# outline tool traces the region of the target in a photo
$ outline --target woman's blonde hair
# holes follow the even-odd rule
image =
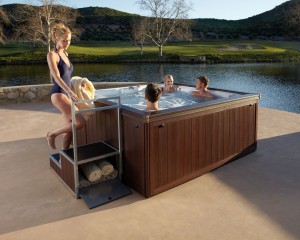
[[[171,74],[168,74],[164,77],[163,82],[164,80],[164,84],[168,78],[169,79],[172,78],[173,80],[173,76]]]
[[[67,27],[62,23],[57,23],[59,24],[54,25],[51,30],[51,38],[54,43],[56,43],[58,39],[59,38],[63,36],[65,34],[71,34],[71,32],[69,28]]]

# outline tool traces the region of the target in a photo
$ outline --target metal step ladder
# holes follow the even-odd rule
[[[53,168],[61,167],[55,172],[59,175],[67,175],[58,171],[65,172],[58,158],[58,156],[67,161],[67,165],[71,165],[73,168],[73,173],[68,173],[74,177],[74,182],[70,181],[70,177],[63,177],[63,181],[66,182],[70,190],[74,193],[77,198],[81,197],[90,209],[106,203],[130,194],[132,193],[128,187],[122,183],[122,175],[123,171],[122,156],[121,130],[120,103],[120,97],[111,97],[109,98],[101,98],[89,100],[85,100],[76,102],[72,101],[71,109],[72,117],[72,127],[73,139],[72,148],[59,151],[59,156],[57,153],[50,155],[50,166],[51,164],[51,160],[57,165]],[[85,144],[85,145],[78,146],[77,141],[76,114],[92,113],[98,111],[110,110],[111,109],[116,109],[117,113],[117,122],[118,128],[117,132],[118,138],[118,148],[115,147],[103,140],[98,142]],[[117,178],[101,182],[85,187],[80,187],[79,176],[79,166],[82,164],[86,164],[95,161],[100,161],[110,157],[114,157],[115,155],[118,174]],[[103,102],[107,105],[89,109],[79,110],[75,105],[89,102]]]

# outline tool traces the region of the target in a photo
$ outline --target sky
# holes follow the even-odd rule
[[[289,0],[253,0],[249,1],[243,0],[185,0],[193,4],[193,9],[189,13],[189,18],[210,18],[232,20],[244,19],[270,10],[279,5]],[[60,4],[71,7],[75,8],[90,7],[90,6],[97,7],[106,7],[129,13],[133,13],[146,16],[150,16],[149,12],[144,11],[140,9],[140,6],[136,2],[136,0],[61,0]],[[22,1],[14,0],[0,0],[0,5],[15,3],[23,3],[35,5],[39,5],[39,0],[26,0]]]

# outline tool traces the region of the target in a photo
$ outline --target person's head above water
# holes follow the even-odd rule
[[[164,86],[166,87],[170,86],[168,87],[172,87],[174,83],[174,80],[172,75],[171,74],[167,74],[164,78]]]
[[[178,87],[174,85],[174,80],[172,75],[171,74],[167,74],[164,78],[164,87],[160,90],[163,90],[161,91],[165,93],[169,93],[176,92],[178,89]]]
[[[200,76],[196,78],[196,89],[199,90],[203,89],[207,90],[208,84],[209,86],[209,81],[208,77],[204,76]]]
[[[149,83],[146,88],[145,91],[145,97],[149,102],[153,103],[157,102],[160,98],[161,97],[161,93],[162,93],[160,88],[159,88],[157,84],[151,83]]]

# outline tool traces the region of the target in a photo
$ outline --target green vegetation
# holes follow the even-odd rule
[[[157,56],[157,46],[146,46],[144,50],[144,55],[140,56],[140,49],[128,42],[79,42],[73,43],[68,50],[69,55],[73,62],[105,62],[136,61],[173,61],[177,62],[184,61],[188,59],[199,59],[200,56],[203,62],[219,62],[272,61],[300,61],[300,47],[298,42],[274,41],[252,41],[230,40],[215,40],[211,41],[183,42],[170,42],[164,46],[164,56],[160,60]],[[6,64],[46,62],[46,52],[44,48],[38,48],[30,49],[29,44],[7,44],[0,47],[0,63]]]
[[[289,0],[271,10],[255,16],[246,19],[236,20],[206,19],[198,18],[192,20],[191,27],[193,40],[235,40],[280,40],[299,41],[300,37],[300,26],[299,22],[300,0]],[[132,23],[135,22],[139,15],[122,12],[107,8],[95,7],[74,9],[68,9],[76,15],[76,22],[72,28],[78,40],[87,41],[120,41],[129,42],[132,36]],[[7,41],[13,40],[15,28],[14,28],[15,16],[19,15],[21,4],[10,4],[1,6],[11,23],[6,22],[0,18],[0,29],[2,28]]]

